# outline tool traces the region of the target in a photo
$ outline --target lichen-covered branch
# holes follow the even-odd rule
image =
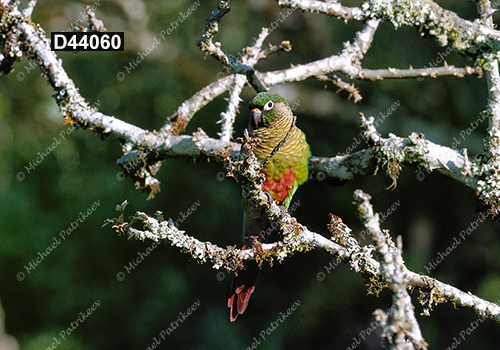
[[[451,42],[456,49],[469,54],[475,58],[479,58],[485,53],[491,52],[496,55],[499,50],[500,32],[489,27],[478,21],[469,21],[461,18],[454,12],[444,9],[432,0],[421,0],[417,1],[397,0],[392,1],[378,0],[365,1],[360,7],[354,8],[343,6],[337,2],[324,2],[317,0],[276,0],[279,5],[311,12],[318,12],[344,19],[362,21],[374,18],[392,23],[396,28],[404,26],[412,26],[429,35],[436,38],[442,47]]]
[[[242,161],[236,162],[225,151],[218,155],[225,165],[229,176],[234,178],[241,186],[243,194],[252,200],[254,205],[264,210],[270,218],[278,222],[283,240],[268,244],[257,244],[250,249],[241,250],[234,247],[219,247],[209,242],[202,242],[184,232],[175,226],[172,220],[164,220],[160,212],[154,218],[141,212],[136,213],[129,222],[124,221],[124,205],[118,206],[117,210],[121,212],[119,218],[106,220],[105,224],[112,224],[114,229],[118,234],[126,236],[130,239],[163,241],[176,247],[182,252],[187,253],[202,262],[211,262],[216,269],[223,268],[229,271],[233,271],[241,267],[241,261],[254,259],[267,262],[280,261],[297,252],[303,252],[316,248],[322,249],[350,265],[354,271],[363,275],[368,279],[383,280],[381,264],[373,257],[375,246],[361,246],[352,235],[352,230],[333,214],[328,228],[333,236],[329,239],[320,234],[310,231],[287,213],[282,211],[274,202],[270,203],[267,196],[262,192],[260,175],[258,162],[251,156],[247,162]],[[437,303],[451,302],[456,307],[470,308],[475,313],[500,322],[500,307],[468,292],[463,291],[430,277],[410,271],[403,264],[400,272],[412,287],[417,288],[421,291],[421,302],[424,308],[424,313],[428,314]],[[135,222],[141,222],[146,230],[139,230],[132,227]]]
[[[485,74],[487,79],[489,95],[487,112],[489,117],[489,126],[487,132],[488,134],[485,140],[485,152],[478,163],[474,168],[480,175],[480,179],[478,185],[478,196],[484,206],[490,210],[494,216],[500,215],[500,75],[498,61],[498,55],[495,53],[487,53],[482,56],[485,61]],[[494,28],[492,17],[493,11],[489,0],[477,1],[478,8],[482,24],[489,28]]]
[[[486,68],[487,68],[485,73],[488,85],[489,97],[489,101],[490,121],[488,131],[490,138],[496,139],[498,141],[500,138],[500,76],[498,63],[496,55],[488,54],[483,57],[487,63]],[[477,1],[477,4],[482,24],[491,29],[495,27],[492,18],[493,11],[489,0]],[[488,147],[492,155],[496,156],[500,156],[500,144],[497,142],[490,142],[494,140],[490,140]]]
[[[475,189],[478,181],[471,168],[472,162],[467,156],[459,151],[433,143],[425,139],[424,134],[413,133],[407,138],[398,137],[392,134],[386,139],[381,137],[375,127],[375,121],[373,117],[367,119],[361,114],[361,127],[365,129],[364,136],[368,143],[372,145],[375,153],[375,156],[386,170],[388,175],[394,180],[394,186],[398,175],[404,164],[412,164],[417,166],[417,169],[430,172],[435,170],[460,182]]]
[[[333,216],[329,226],[333,236],[330,240],[317,233],[310,231],[287,214],[284,222],[290,222],[291,230],[301,230],[300,235],[287,243],[283,241],[261,245],[250,249],[241,250],[234,247],[219,247],[209,242],[203,242],[187,234],[175,226],[171,220],[163,220],[160,212],[154,218],[138,211],[132,218],[131,222],[123,222],[123,213],[119,219],[108,219],[104,224],[111,224],[116,232],[130,239],[143,240],[150,239],[157,242],[162,241],[178,248],[181,252],[188,253],[196,259],[203,262],[211,262],[216,269],[223,268],[229,271],[233,271],[241,267],[241,261],[255,259],[270,262],[283,259],[297,251],[303,251],[304,246],[312,247],[324,250],[331,254],[336,255],[344,262],[349,264],[355,272],[362,274],[366,277],[381,278],[380,264],[373,256],[374,246],[360,246],[351,234],[352,230],[337,217]],[[430,277],[413,272],[404,267],[404,277],[409,280],[409,285],[420,290],[421,294],[420,301],[424,309],[424,314],[428,314],[439,303],[450,303],[456,307],[469,308],[475,313],[500,323],[500,306]],[[135,222],[142,222],[145,230],[139,230],[132,227]],[[125,208],[119,207],[120,212]],[[267,200],[263,198],[263,205]],[[280,208],[268,209],[272,211]]]
[[[411,285],[420,289],[420,296],[419,300],[424,309],[422,314],[429,316],[434,306],[440,303],[445,302],[465,308],[469,308],[477,315],[486,317],[500,324],[500,306],[492,302],[490,302],[478,297],[470,292],[465,292],[455,287],[437,280],[437,279],[410,271],[405,266],[405,275]]]
[[[374,81],[386,79],[417,78],[419,81],[427,77],[436,78],[440,76],[453,76],[462,78],[468,75],[477,75],[478,78],[482,77],[483,71],[480,67],[471,67],[467,66],[463,68],[457,68],[452,65],[446,65],[441,67],[423,68],[413,69],[415,68],[403,69],[392,68],[384,69],[363,69],[358,72],[357,79],[371,80]]]
[[[393,180],[394,184],[404,165],[413,165],[420,171],[428,172],[437,171],[446,176],[456,180],[475,190],[478,186],[479,178],[473,169],[474,162],[464,152],[439,145],[425,139],[424,134],[413,133],[406,138],[398,137],[392,134],[387,138],[383,138],[377,131],[375,127],[376,122],[372,116],[368,119],[362,116],[362,126],[365,130],[364,135],[371,147],[353,154],[333,157],[312,157],[310,161],[309,170],[312,178],[321,181],[325,181],[335,184],[339,184],[349,181],[358,176],[364,176],[376,173],[378,167],[384,167],[387,173]]]
[[[343,6],[340,2],[336,1],[324,1],[314,0],[310,1],[292,0],[277,0],[279,5],[296,9],[313,12],[325,14],[346,20],[353,20],[361,15],[361,10],[355,7],[351,7]]]
[[[383,329],[382,335],[388,348],[390,349],[427,349],[427,345],[422,336],[419,325],[415,317],[413,305],[409,294],[407,288],[409,282],[405,275],[405,269],[404,262],[401,255],[401,247],[397,248],[392,239],[388,231],[381,229],[378,214],[374,213],[373,208],[370,202],[371,198],[369,195],[360,190],[356,190],[354,194],[354,198],[358,208],[358,214],[372,239],[380,256],[381,270],[382,277],[386,281],[393,292],[393,306],[390,314],[384,314],[382,310],[377,312],[377,319],[381,322]]]

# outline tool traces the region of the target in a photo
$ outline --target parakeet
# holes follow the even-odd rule
[[[277,204],[287,209],[298,186],[307,181],[308,177],[308,163],[311,153],[304,133],[295,126],[296,118],[293,114],[288,101],[277,93],[262,92],[256,95],[249,103],[250,117],[248,129],[251,136],[261,140],[253,150],[254,154],[261,163],[262,171],[266,178],[262,186],[263,191],[267,192]],[[246,310],[251,295],[254,291],[259,268],[258,263],[253,261],[244,261],[244,269],[238,271],[233,280],[228,301],[231,323]],[[260,209],[252,207],[252,203],[248,199],[242,198],[242,205],[244,214],[243,227],[243,245],[250,249],[253,245],[252,237],[258,237],[258,241],[262,243],[267,242],[270,232],[274,231],[271,222],[265,213]]]

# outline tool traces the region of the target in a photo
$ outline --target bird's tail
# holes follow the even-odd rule
[[[228,308],[230,308],[230,318],[231,322],[235,321],[239,315],[244,313],[247,308],[251,296],[254,291],[257,278],[260,270],[259,263],[254,260],[248,260],[243,262],[243,268],[235,272],[231,287],[228,302]],[[278,225],[272,226],[267,215],[263,211],[253,208],[251,203],[243,202],[244,211],[243,234],[243,249],[250,247],[255,247],[262,243],[266,243],[270,239],[277,238],[277,229]]]
[[[228,300],[228,308],[230,308],[230,321],[234,322],[240,314],[243,314],[247,308],[251,296],[255,289],[255,286],[259,271],[258,263],[255,261],[246,261],[243,263],[244,269],[237,271],[238,275],[233,277],[233,280],[230,291],[230,296]]]

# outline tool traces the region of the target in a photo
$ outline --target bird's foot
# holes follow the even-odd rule
[[[278,206],[280,209],[280,219],[282,219],[286,216],[287,210],[284,205],[278,205]],[[271,195],[267,192],[264,191],[265,194],[267,198],[267,200],[270,206],[273,202],[275,202]]]
[[[283,205],[279,205],[280,211],[280,218],[281,220],[284,219],[287,213],[287,209]]]
[[[266,196],[267,201],[270,206],[274,201],[274,200],[271,195],[272,194],[267,193],[269,192],[263,191],[263,192]]]

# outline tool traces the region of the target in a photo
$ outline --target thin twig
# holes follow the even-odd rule
[[[378,80],[389,79],[412,78],[417,78],[418,80],[422,80],[426,77],[436,78],[440,76],[452,76],[461,78],[467,75],[477,75],[479,79],[482,77],[483,71],[480,67],[471,67],[467,66],[463,68],[457,68],[452,65],[446,65],[441,67],[427,68],[423,68],[413,69],[415,68],[405,69],[392,68],[384,69],[361,69],[356,77],[357,79],[370,80],[374,81]]]
[[[197,112],[218,96],[230,90],[233,81],[235,77],[233,74],[222,78],[208,85],[185,101],[179,106],[175,113],[168,117],[166,122],[160,130],[160,134],[169,134],[178,135],[183,132],[195,114]]]
[[[248,57],[246,57],[245,68],[244,73],[247,75],[235,74],[232,89],[230,94],[226,111],[221,113],[222,119],[217,122],[222,124],[221,131],[219,134],[221,140],[228,142],[231,140],[233,132],[233,125],[238,111],[239,103],[242,101],[240,97],[241,92],[244,86],[247,81],[251,82],[254,87],[258,91],[265,91],[265,89],[255,75],[253,68],[254,65],[258,62],[263,43],[269,32],[267,28],[263,28],[253,47],[250,50]],[[233,56],[230,56],[232,66],[238,67],[242,64]]]
[[[89,20],[90,25],[89,26],[89,31],[94,32],[106,32],[107,30],[104,25],[104,24],[101,20],[97,19],[95,14],[91,7],[92,6],[86,6],[86,10]]]
[[[24,17],[29,18],[31,18],[31,16],[33,12],[35,5],[36,7],[37,0],[30,0],[26,7],[22,12]]]
[[[203,52],[207,52],[225,65],[229,65],[229,59],[227,55],[221,48],[220,43],[213,43],[213,37],[219,32],[219,28],[220,22],[224,16],[230,11],[229,4],[230,0],[220,0],[216,9],[212,13],[209,19],[207,20],[204,32],[201,38],[197,40],[196,44],[198,45]]]
[[[353,98],[355,104],[363,99],[360,93],[358,88],[356,88],[354,84],[349,84],[345,82],[340,78],[334,74],[328,73],[330,74],[319,75],[315,77],[321,81],[330,82],[339,88],[337,93],[343,90],[349,93],[348,99]],[[325,86],[326,88],[326,83]]]

